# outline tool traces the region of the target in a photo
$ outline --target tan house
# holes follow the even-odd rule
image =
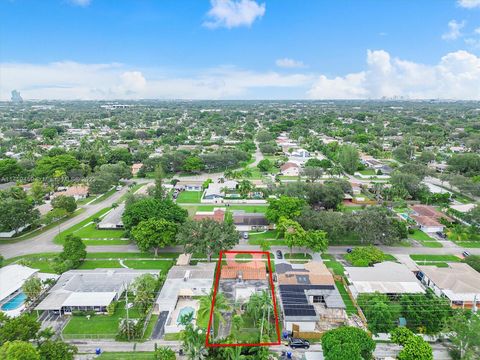
[[[69,187],[64,191],[58,191],[54,193],[53,197],[56,197],[61,195],[74,197],[76,201],[77,200],[84,199],[88,197],[89,195],[89,190],[87,186],[83,185],[76,185],[74,186]]]
[[[131,166],[131,172],[133,176],[136,176],[140,170],[143,166],[143,163],[136,163]]]
[[[293,162],[287,162],[281,166],[280,169],[282,175],[287,176],[298,176],[300,173],[300,166],[297,164]]]

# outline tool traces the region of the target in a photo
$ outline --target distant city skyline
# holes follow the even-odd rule
[[[480,0],[424,0],[420,1],[330,0],[195,0],[135,1],[77,0],[0,0],[1,27],[0,36],[0,100],[10,100],[12,90],[18,90],[24,99],[79,99],[83,100],[118,99],[367,99],[399,97],[410,99],[426,99],[430,98],[480,100]]]

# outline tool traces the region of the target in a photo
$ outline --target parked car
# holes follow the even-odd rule
[[[462,253],[464,257],[467,257],[471,255],[469,251],[465,251]]]
[[[283,255],[281,250],[277,250],[276,253],[277,260],[278,259],[283,259]]]
[[[309,341],[299,338],[290,338],[288,342],[289,346],[293,349],[299,348],[308,349],[309,349],[310,346]]]
[[[249,237],[249,236],[248,232],[243,232],[242,236],[244,240],[245,239],[248,239]]]
[[[439,231],[435,233],[441,238],[444,239],[446,238],[446,236],[443,232]]]
[[[348,248],[346,251],[347,253],[351,253],[352,252],[352,248]]]

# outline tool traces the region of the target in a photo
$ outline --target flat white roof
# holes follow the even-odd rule
[[[0,269],[0,302],[4,299],[21,288],[26,280],[39,271],[39,270],[16,264],[12,265],[8,265]]]
[[[63,306],[108,306],[112,302],[116,295],[116,292],[97,292],[79,293],[71,293],[69,297],[63,302]]]

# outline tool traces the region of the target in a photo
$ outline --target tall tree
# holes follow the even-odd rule
[[[450,336],[449,337],[451,343],[450,348],[454,359],[471,360],[480,359],[480,315],[461,310],[451,317],[448,326]]]
[[[274,223],[278,223],[279,219],[282,217],[289,219],[292,219],[300,215],[302,211],[306,204],[305,200],[287,196],[281,196],[277,199],[268,199],[269,205],[266,212],[266,216],[268,220]]]
[[[153,249],[156,257],[158,254],[158,249],[175,244],[175,238],[177,231],[177,225],[173,222],[162,219],[152,219],[142,221],[132,229],[131,234],[137,245],[143,252]]]
[[[228,222],[220,223],[211,219],[203,219],[202,221],[196,221],[188,220],[181,226],[177,235],[177,242],[184,246],[184,251],[187,253],[192,253],[199,252],[207,255],[209,261],[211,261],[212,256],[219,253],[222,250],[227,250],[232,248],[238,243],[239,235],[232,223]]]
[[[26,295],[28,300],[31,301],[35,300],[40,294],[42,290],[42,283],[40,279],[36,276],[32,276],[23,283],[22,289],[25,294]]]
[[[375,349],[376,344],[366,332],[359,328],[346,326],[343,326],[338,328],[328,331],[322,336],[322,347],[325,360],[370,360]]]
[[[352,174],[358,169],[359,161],[359,155],[358,150],[353,146],[349,145],[345,145],[340,148],[338,154],[338,160],[339,162],[347,173]]]
[[[391,332],[391,341],[399,345],[403,346],[403,348],[398,355],[398,360],[433,360],[433,352],[431,346],[421,337],[416,335],[407,328],[398,327]]]

